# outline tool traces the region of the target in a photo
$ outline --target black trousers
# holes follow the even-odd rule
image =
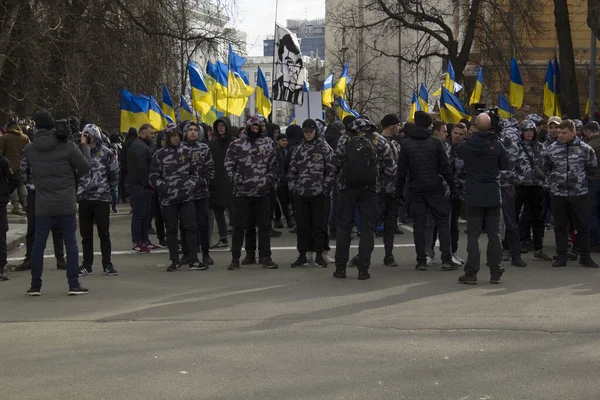
[[[166,234],[169,251],[170,261],[179,262],[178,235],[178,226],[181,220],[183,230],[183,235],[182,239],[185,243],[190,264],[198,260],[197,241],[197,233],[194,201],[187,201],[187,202],[162,206],[162,212],[166,226]]]
[[[198,199],[193,201],[196,218],[196,227],[197,235],[196,248],[201,250],[203,255],[208,255],[210,247],[209,222],[210,221],[209,206],[208,199]],[[179,228],[180,226],[180,237],[183,239],[185,236],[183,221],[180,221]],[[182,240],[182,250],[183,254],[188,253],[186,240]]]
[[[426,232],[426,223],[429,212],[433,218],[438,230],[440,243],[440,250],[442,254],[442,262],[451,262],[452,256],[450,242],[450,225],[449,221],[450,211],[450,205],[448,200],[443,193],[425,196],[410,193],[410,212],[413,219],[413,234],[418,263],[422,262],[426,262],[426,242],[425,238]]]
[[[551,203],[552,213],[554,217],[554,227],[557,256],[566,262],[567,254],[569,247],[568,239],[569,233],[569,223],[572,223],[571,228],[577,230],[577,247],[580,251],[580,256],[582,260],[590,257],[590,233],[588,224],[589,218],[589,200],[588,195],[571,197],[551,196]]]
[[[397,226],[398,208],[397,202],[395,196],[392,194],[379,194],[379,205],[380,219],[383,223],[384,229],[384,235],[383,239],[385,252],[385,256],[392,256],[393,251],[395,232]]]
[[[111,204],[107,202],[92,200],[83,200],[79,202],[79,216],[80,232],[82,239],[82,245],[83,257],[82,266],[89,267],[93,266],[94,253],[93,242],[93,229],[94,223],[96,224],[98,236],[100,240],[100,244],[102,256],[102,265],[103,267],[111,264],[111,242],[109,229],[110,221],[110,210]]]
[[[8,229],[7,208],[7,204],[2,204],[4,205],[0,205],[0,273],[3,273],[4,268],[7,264],[7,235]]]
[[[450,226],[451,248],[452,254],[457,253],[458,249],[458,244],[459,240],[460,232],[458,221],[460,214],[462,205],[462,201],[459,199],[452,199],[451,202]]]
[[[261,259],[271,256],[270,241],[271,215],[272,215],[270,207],[269,194],[262,197],[235,197],[233,209],[234,216],[233,220],[232,255],[233,259],[239,259],[246,229],[249,223],[249,216],[253,214],[258,231],[259,257]]]
[[[281,221],[282,217],[282,213],[288,223],[289,223],[292,217],[290,208],[290,204],[292,201],[289,191],[289,187],[286,185],[280,185],[277,190],[277,198],[280,203],[275,205],[275,221]]]
[[[165,226],[164,219],[162,213],[159,196],[158,192],[154,191],[153,194],[153,200],[152,204],[153,210],[153,215],[154,215],[157,234],[158,241],[166,239]]]
[[[473,275],[478,273],[480,269],[480,261],[479,238],[481,234],[484,222],[488,238],[487,257],[487,264],[491,271],[498,270],[501,268],[502,256],[503,251],[502,247],[500,231],[500,217],[502,209],[500,205],[495,207],[468,207],[467,212],[467,220],[468,242],[467,246],[468,256],[464,269],[465,273]]]
[[[35,232],[35,190],[28,189],[27,204],[27,221],[26,244],[26,253],[25,258],[29,260],[31,257]],[[51,230],[53,239],[54,251],[55,256],[57,259],[61,258],[65,259],[64,242],[62,231],[55,226],[53,226]]]
[[[328,198],[323,195],[312,197],[303,197],[295,194],[294,199],[297,218],[297,249],[300,254],[306,254],[307,251],[314,251],[321,253],[326,250],[327,236],[327,206]]]
[[[375,229],[379,215],[378,206],[378,197],[377,193],[365,189],[347,188],[338,192],[336,216],[337,222],[335,263],[337,267],[346,267],[349,260],[349,254],[352,228],[354,224],[357,204],[360,221],[361,232],[357,260],[358,264],[357,267],[362,270],[368,270],[371,256],[374,246]]]
[[[544,195],[544,191],[542,187],[536,186],[516,186],[516,196],[515,203],[517,218],[521,212],[521,208],[526,204],[528,206],[533,234],[533,240],[534,250],[541,250],[543,247],[544,227],[544,223],[542,215],[542,210]]]

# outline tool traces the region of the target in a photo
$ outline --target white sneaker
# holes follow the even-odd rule
[[[432,265],[434,260],[435,260],[435,257],[433,257],[427,256],[426,259],[427,266],[431,266]]]
[[[324,260],[328,263],[329,263],[333,264],[335,261],[328,253],[328,251],[323,251],[322,256]]]
[[[307,256],[308,264],[310,265],[314,265],[314,252],[310,251],[308,253],[307,251]]]
[[[459,257],[457,253],[454,253],[452,256],[452,261],[455,263],[459,264],[464,265],[465,262]]]

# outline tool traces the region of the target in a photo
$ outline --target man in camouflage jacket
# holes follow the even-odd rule
[[[271,219],[271,213],[269,196],[271,189],[277,185],[277,177],[278,171],[276,159],[276,151],[270,138],[261,136],[260,121],[257,117],[250,117],[246,124],[246,135],[232,142],[229,147],[225,159],[225,168],[228,179],[233,183],[234,207],[232,250],[232,260],[229,270],[236,270],[240,268],[241,249],[245,231],[248,224],[248,216],[251,212],[255,215],[258,231],[259,253],[259,262],[266,268],[273,269],[279,267],[271,259],[270,239]]]
[[[546,174],[551,196],[551,205],[554,218],[554,227],[557,256],[553,267],[563,267],[567,265],[569,216],[571,216],[573,227],[577,232],[577,246],[580,250],[579,264],[585,267],[598,268],[598,265],[590,258],[590,236],[588,223],[589,215],[587,177],[595,172],[598,165],[594,150],[577,137],[574,123],[570,120],[561,121],[559,126],[558,141],[549,146],[543,157],[543,169]]]
[[[337,222],[337,230],[335,259],[336,269],[333,277],[340,278],[346,278],[346,269],[349,259],[350,237],[352,228],[355,218],[355,211],[358,204],[358,214],[361,226],[361,232],[358,255],[352,261],[352,265],[357,265],[359,272],[358,279],[363,280],[371,278],[368,271],[374,246],[374,238],[377,221],[379,217],[378,206],[378,195],[381,191],[384,180],[396,175],[396,165],[390,146],[385,138],[376,132],[376,126],[369,120],[365,118],[358,118],[349,125],[348,133],[340,137],[335,154],[334,165],[336,174],[339,172],[337,208],[336,214]],[[377,177],[373,184],[357,187],[352,185],[348,182],[351,177],[347,175],[347,169],[356,161],[347,156],[347,149],[352,141],[363,136],[370,141],[378,164],[374,166]]]
[[[206,270],[208,266],[198,261],[197,236],[195,209],[193,195],[198,188],[198,169],[189,148],[180,145],[181,139],[178,127],[167,128],[166,139],[166,146],[156,151],[152,157],[149,175],[150,184],[155,188],[159,195],[161,203],[161,208],[166,227],[167,241],[171,263],[167,270],[169,272],[175,271],[181,268],[178,245],[178,227],[180,220],[183,233],[182,240],[186,242],[186,246],[190,270]]]
[[[77,189],[77,194],[80,231],[82,239],[83,259],[82,264],[78,269],[79,276],[87,275],[92,273],[94,255],[93,240],[93,226],[96,222],[102,256],[103,274],[111,276],[119,275],[111,263],[111,253],[112,249],[109,229],[110,221],[110,209],[112,201],[112,191],[117,186],[119,177],[119,165],[113,152],[102,144],[102,138],[100,130],[96,125],[88,124],[83,129],[82,135],[86,137],[91,150],[91,169],[79,178]]]
[[[327,246],[327,209],[330,195],[334,182],[334,174],[332,162],[333,151],[323,138],[319,137],[317,123],[311,119],[306,119],[303,124],[304,141],[293,150],[291,158],[288,175],[288,186],[293,195],[297,222],[297,247],[299,254],[298,259],[292,264],[292,268],[308,266],[307,251],[316,251],[315,263],[320,267],[327,267],[327,263],[323,257],[323,253]]]
[[[198,235],[198,245],[201,249],[203,255],[202,262],[208,265],[215,264],[209,254],[210,245],[209,224],[209,187],[210,183],[214,177],[215,171],[214,164],[209,146],[203,142],[204,133],[203,128],[193,121],[183,121],[180,126],[184,141],[182,146],[191,153],[192,160],[196,168],[196,172],[198,181],[195,189],[192,195],[195,209],[197,233]],[[186,248],[183,249],[184,257],[182,257],[182,264],[185,260]]]

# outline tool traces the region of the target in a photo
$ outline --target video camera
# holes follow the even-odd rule
[[[74,117],[68,117],[67,119],[55,120],[54,125],[55,133],[57,138],[62,141],[69,141],[76,142],[77,138],[79,134],[78,125],[78,120]]]
[[[491,108],[487,108],[485,103],[478,103],[473,105],[473,114],[476,118],[480,113],[486,113],[490,116],[491,122],[491,128],[489,132],[489,140],[497,140],[500,136],[502,128],[501,123],[502,119],[499,114],[498,107]]]

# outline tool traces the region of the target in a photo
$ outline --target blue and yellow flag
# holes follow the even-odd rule
[[[219,61],[213,64],[209,61],[207,64],[207,81],[211,90],[214,100],[213,105],[217,111],[226,112],[227,108],[227,66]]]
[[[229,96],[228,112],[234,115],[241,116],[244,111],[249,96],[254,93],[254,88],[252,88],[244,78],[244,73],[241,68],[247,60],[233,51],[230,43],[229,45],[229,52],[227,70],[228,68],[228,98]]]
[[[463,87],[456,83],[455,72],[453,68],[452,64],[450,60],[448,60],[447,71],[445,75],[445,79],[444,83],[442,87],[447,89],[451,94],[458,92],[458,91]],[[439,89],[432,95],[437,97],[442,95],[442,88]]]
[[[291,116],[290,117],[288,121],[288,125],[296,124],[295,107],[294,109]]]
[[[429,112],[429,101],[428,92],[424,84],[422,83],[421,83],[417,97],[420,108],[417,111],[421,110],[427,112]]]
[[[188,65],[188,69],[190,77],[190,83],[192,95],[192,103],[194,108],[203,115],[209,112],[210,109],[213,104],[213,98],[207,87],[199,67],[192,61]]]
[[[322,104],[327,107],[332,109],[332,105],[334,101],[333,84],[334,74],[330,74],[332,75],[328,76],[324,83],[322,93]]]
[[[441,91],[442,91],[440,99],[440,115],[443,121],[447,123],[458,123],[461,119],[465,119],[470,120],[471,118],[468,112],[461,103],[458,98],[445,87],[442,87]]]
[[[147,114],[149,122],[153,126],[155,130],[162,130],[166,128],[168,122],[175,122],[171,118],[165,115],[154,98],[153,96],[149,96],[149,109]]]
[[[182,93],[180,100],[181,104],[180,112],[181,120],[182,121],[189,120],[196,121],[196,117],[195,117],[193,112]]]
[[[272,106],[269,95],[268,86],[264,75],[262,70],[259,65],[257,73],[257,84],[255,94],[256,100],[256,104],[257,112],[262,115],[266,118],[271,114],[272,110]]]
[[[150,97],[143,95],[132,95],[130,99],[133,112],[133,116],[135,125],[138,130],[141,125],[151,123],[148,117],[148,113],[150,108]]]
[[[511,105],[508,99],[501,93],[499,93],[498,102],[498,112],[501,118],[506,119],[512,118],[512,114]]]
[[[172,100],[168,91],[166,84],[163,84],[163,94],[161,107],[164,114],[168,116],[174,121],[176,120],[175,115],[175,111]]]
[[[351,78],[348,75],[349,64],[350,63],[346,62],[341,75],[334,87],[333,91],[335,95],[345,99],[346,97],[346,93],[347,85],[351,82]]]
[[[480,65],[478,68],[476,81],[474,91],[473,89],[469,103],[470,105],[481,102],[482,89],[483,87],[483,73],[482,68]]]
[[[357,118],[359,117],[359,115],[356,111],[352,110],[344,98],[340,97],[338,99],[339,108],[338,109],[338,115],[341,121],[342,120],[346,117],[346,116],[351,115]]]
[[[523,84],[518,66],[516,61],[513,57],[511,61],[510,82],[510,105],[518,109],[522,107],[523,103],[524,95],[524,91]]]
[[[413,93],[411,105],[409,112],[409,122],[414,122],[414,116],[416,112],[421,110],[421,105],[420,101],[417,96],[416,92],[413,91]]]
[[[555,115],[556,96],[554,86],[554,69],[551,61],[548,61],[548,64],[544,82],[544,91],[543,95],[544,113],[546,116],[551,117]]]
[[[136,126],[134,114],[134,109],[132,104],[131,99],[133,95],[123,87],[121,91],[120,108],[120,132],[128,132],[129,128]]]

